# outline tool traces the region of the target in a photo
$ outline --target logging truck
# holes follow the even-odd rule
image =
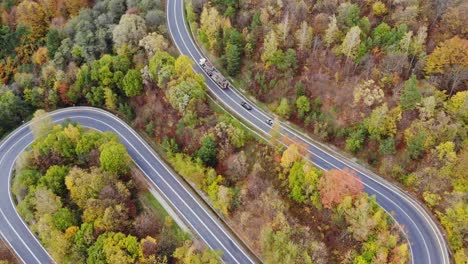
[[[219,71],[208,61],[204,58],[199,59],[199,64],[209,77],[223,89],[225,89],[229,88],[229,83]]]

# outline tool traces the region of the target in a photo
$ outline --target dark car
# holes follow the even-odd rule
[[[267,124],[271,126],[272,124],[273,126],[273,121],[271,119],[267,119],[266,122]]]
[[[245,109],[249,110],[252,110],[252,107],[250,105],[243,101],[242,103],[241,101],[241,107],[242,105]]]

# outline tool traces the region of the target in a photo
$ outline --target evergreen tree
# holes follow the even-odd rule
[[[207,136],[203,139],[201,148],[197,151],[196,155],[205,165],[212,166],[216,166],[218,161],[217,158],[217,153],[218,151],[216,142],[209,136]]]
[[[226,52],[226,56],[227,70],[229,75],[234,76],[238,74],[240,69],[241,55],[240,49],[237,45],[229,43],[226,47],[225,54]]]
[[[422,97],[421,93],[418,88],[417,86],[418,82],[415,75],[413,74],[405,83],[400,98],[400,106],[401,106],[403,110],[410,110],[415,108],[417,103],[421,101]]]

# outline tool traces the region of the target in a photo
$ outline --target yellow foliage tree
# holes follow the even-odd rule
[[[428,74],[442,74],[448,71],[449,68],[457,66],[468,67],[468,40],[459,38],[460,37],[456,36],[452,38],[443,42],[429,55],[426,63],[425,70]]]
[[[33,63],[34,63],[40,66],[46,63],[48,59],[48,51],[46,47],[40,47],[33,55],[32,59]]]
[[[42,5],[41,5],[36,2],[29,0],[27,0],[20,3],[17,8],[17,23],[26,26],[30,28],[30,33],[33,39],[38,39],[44,36],[47,31],[48,23],[47,15]]]

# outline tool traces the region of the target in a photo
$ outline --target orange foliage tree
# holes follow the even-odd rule
[[[330,209],[334,205],[340,204],[346,196],[354,196],[363,192],[363,185],[358,177],[355,172],[346,168],[342,170],[333,169],[325,172],[324,176],[320,178],[319,186],[320,195],[323,206]]]
[[[37,64],[37,65],[41,66],[47,62],[48,58],[48,51],[46,47],[41,47],[33,54],[32,59],[33,63]]]
[[[89,4],[87,0],[65,0],[65,6],[68,13],[70,17],[74,17],[75,16],[79,13],[80,9],[87,7]]]

